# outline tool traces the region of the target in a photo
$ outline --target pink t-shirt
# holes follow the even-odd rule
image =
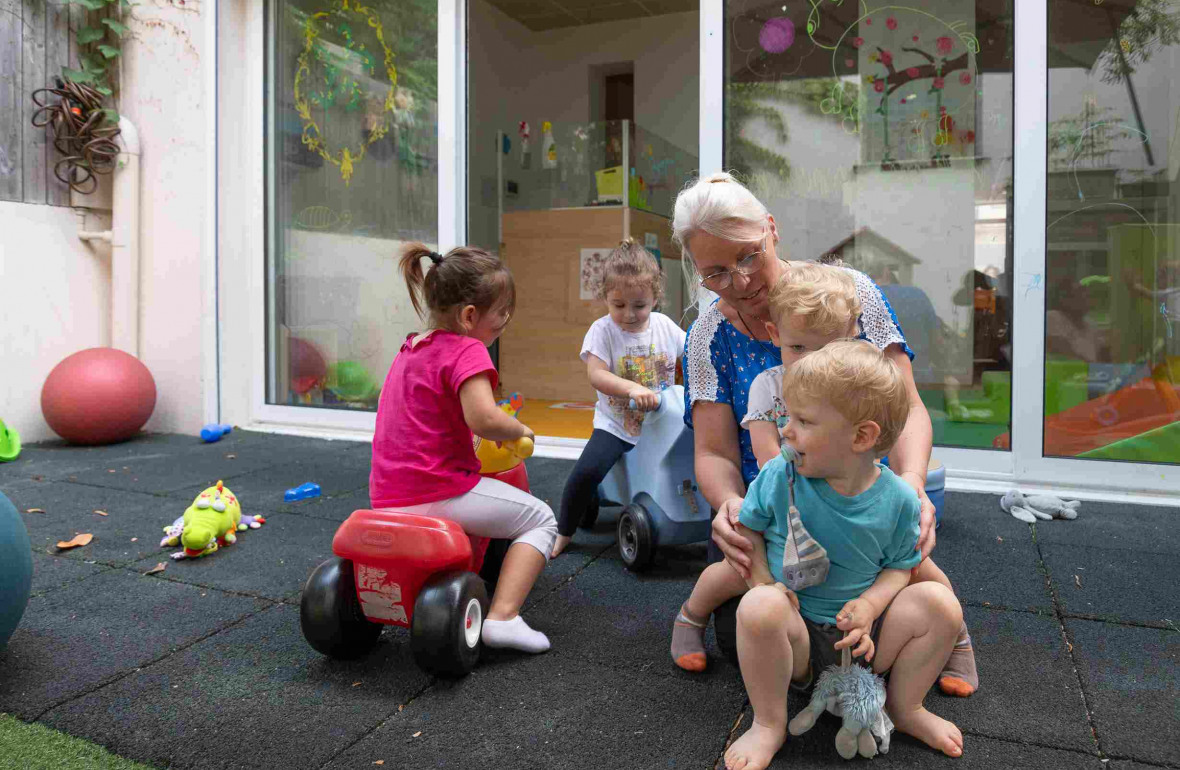
[[[373,445],[370,481],[370,495],[372,508],[407,506],[449,499],[468,492],[478,483],[480,464],[474,453],[472,432],[465,422],[459,395],[460,385],[473,376],[487,372],[494,389],[498,382],[498,376],[485,346],[476,339],[437,329],[415,346],[411,346],[412,334],[407,337],[387,376],[379,401]]]

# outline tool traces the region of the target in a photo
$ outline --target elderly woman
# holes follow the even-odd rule
[[[748,431],[739,425],[746,412],[749,386],[759,373],[782,363],[780,351],[773,344],[765,325],[768,315],[768,294],[781,275],[783,264],[777,252],[779,237],[774,218],[749,190],[725,172],[702,178],[679,194],[675,206],[672,237],[699,278],[699,285],[716,293],[719,297],[695,322],[688,335],[684,359],[685,421],[694,431],[695,469],[700,491],[719,515],[714,516],[710,562],[725,557],[747,578],[754,545],[731,526],[729,513],[739,511],[747,488],[759,472]],[[911,406],[905,429],[890,453],[890,467],[913,487],[921,503],[921,531],[918,547],[925,558],[935,546],[934,509],[924,490],[932,443],[932,424],[915,384],[911,364],[912,352],[883,293],[866,275],[854,273],[861,305],[860,336],[877,345],[900,369],[906,381]],[[968,696],[978,687],[973,653],[965,625],[939,682],[945,693]],[[719,647],[732,658],[736,643],[735,599],[716,611],[714,623]],[[936,580],[950,588],[948,577],[926,557],[913,575],[913,581]]]

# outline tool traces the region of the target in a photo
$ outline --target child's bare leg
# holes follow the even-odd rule
[[[677,665],[688,671],[699,672],[705,669],[707,660],[703,641],[705,628],[714,609],[726,601],[745,592],[747,584],[728,562],[723,561],[709,565],[702,573],[694,587],[692,594],[679,611],[674,621],[671,649],[672,656]]]
[[[923,700],[949,656],[962,620],[962,610],[952,591],[937,582],[927,581],[903,589],[893,601],[883,622],[873,667],[878,673],[892,669],[887,691],[886,710],[898,729],[953,757],[962,756],[963,735],[954,724],[924,709]]]
[[[953,650],[938,678],[939,687],[945,694],[961,697],[969,697],[979,688],[979,681],[972,642],[965,623],[960,626]],[[914,569],[911,579],[911,584],[927,581],[937,582],[954,591],[947,575],[928,557]]]
[[[753,725],[724,753],[727,770],[758,770],[767,767],[785,740],[787,727],[787,685],[794,675],[806,671],[810,651],[807,630],[800,615],[786,595],[771,585],[752,588],[743,599],[737,611],[737,648],[742,675],[754,713]]]

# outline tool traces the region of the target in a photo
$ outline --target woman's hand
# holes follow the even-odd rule
[[[736,530],[733,523],[738,517],[744,498],[731,498],[723,502],[712,522],[713,539],[731,565],[743,579],[749,579],[754,545],[751,541]]]
[[[656,393],[649,389],[640,385],[634,385],[628,392],[628,397],[634,401],[637,409],[645,412],[652,411],[658,408],[660,403],[660,396]]]
[[[935,507],[926,494],[924,487],[924,482],[916,473],[906,472],[900,476],[914,488],[918,496],[921,508],[919,521],[920,527],[920,533],[916,550],[920,550],[922,559],[926,559],[935,547],[936,537],[935,524]]]

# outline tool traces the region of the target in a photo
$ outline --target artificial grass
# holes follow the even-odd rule
[[[88,770],[151,770],[149,767],[115,755],[100,746],[35,723],[29,724],[6,714],[0,715],[0,770],[58,770],[73,768],[84,768]]]

